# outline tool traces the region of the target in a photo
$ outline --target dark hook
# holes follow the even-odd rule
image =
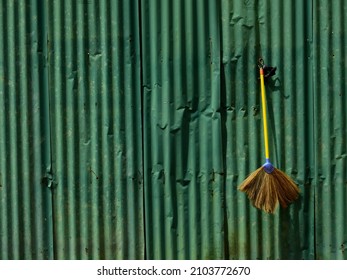
[[[264,78],[267,78],[275,75],[276,73],[277,67],[274,67],[265,65],[264,60],[261,58],[259,58],[258,63],[258,67],[263,69],[264,73]]]

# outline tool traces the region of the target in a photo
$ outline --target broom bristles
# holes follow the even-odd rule
[[[285,173],[278,169],[274,168],[273,172],[267,173],[262,166],[255,171],[250,174],[243,183],[239,186],[239,190],[246,193],[248,197],[254,206],[268,213],[274,213],[279,203],[284,209],[291,203],[298,198],[300,191],[298,187]]]

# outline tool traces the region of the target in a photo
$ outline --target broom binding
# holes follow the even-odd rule
[[[266,173],[271,174],[274,170],[275,168],[274,167],[268,158],[267,157],[265,164],[264,162],[263,167]]]

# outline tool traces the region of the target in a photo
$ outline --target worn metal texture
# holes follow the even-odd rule
[[[47,9],[49,17],[49,30],[48,34],[50,73],[49,71],[52,135],[52,157],[54,173],[53,204],[55,259],[144,259],[143,181],[142,176],[142,156],[141,117],[139,29],[137,1],[67,1],[50,1]]]
[[[142,1],[143,98],[144,102],[144,142],[146,242],[146,256],[150,259],[220,259],[225,257],[224,182],[223,157],[221,100],[220,85],[220,53],[219,10],[218,1]]]
[[[269,2],[257,1],[143,1],[142,14],[144,95],[144,127],[146,224],[146,253],[149,258],[224,258],[241,259],[314,258],[314,208],[312,178],[313,167],[312,124],[305,121],[313,116],[312,101],[312,63],[310,49],[312,38],[312,25],[305,19],[311,15],[311,4],[296,0],[294,6],[278,1]],[[287,210],[280,210],[273,216],[264,214],[253,208],[244,194],[238,191],[237,187],[249,173],[261,165],[264,159],[257,61],[259,56],[278,67],[277,76],[267,82],[272,155],[272,160],[275,166],[287,172],[298,184],[302,192],[299,200]]]
[[[223,125],[226,131],[225,144],[226,195],[227,229],[227,257],[235,259],[314,259],[314,188],[312,184],[313,154],[312,122],[306,121],[312,117],[312,63],[310,50],[312,38],[312,30],[310,22],[311,6],[310,1],[237,1],[223,0],[221,9],[222,35],[222,101],[225,114]],[[237,187],[246,177],[246,176],[264,163],[263,132],[261,118],[259,71],[256,63],[259,57],[263,58],[266,64],[277,67],[276,75],[266,80],[268,119],[270,131],[270,157],[274,165],[288,174],[298,185],[301,191],[300,199],[287,209],[279,209],[275,215],[264,214],[252,207],[244,194],[237,191]]]
[[[308,1],[158,0],[75,0],[0,0],[0,259],[347,259],[347,170],[346,141],[347,137],[346,96],[347,88],[346,1],[312,0]],[[288,174],[301,188],[300,198],[287,209],[278,209],[275,215],[266,214],[254,208],[245,195],[237,190],[237,186],[264,161],[259,75],[257,60],[262,56],[267,64],[277,67],[276,75],[266,80],[270,142],[270,157],[274,165]]]
[[[0,1],[0,259],[53,259],[53,253],[51,193],[49,188],[51,180],[49,118],[48,113],[48,101],[45,39],[40,28],[44,21],[44,15],[38,6],[38,1],[5,1]]]
[[[314,40],[315,46],[314,50],[315,108],[315,124],[317,129],[315,133],[317,181],[316,196],[316,214],[315,218],[316,228],[316,259],[347,259],[347,156],[346,152],[347,146],[347,117],[346,113],[347,101],[346,95],[347,91],[347,43],[346,39],[347,21],[347,2],[342,0],[334,1],[314,0]]]

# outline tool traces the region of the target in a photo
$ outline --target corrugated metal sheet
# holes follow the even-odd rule
[[[347,231],[345,222],[347,217],[346,108],[346,41],[345,37],[347,4],[341,0],[282,1],[232,0],[207,1],[194,0],[160,1],[32,0],[0,1],[0,259],[324,259],[346,259]],[[252,207],[244,193],[237,191],[237,186],[254,170],[263,163],[263,145],[257,62],[260,55],[271,65],[278,67],[277,75],[266,84],[271,142],[271,157],[275,166],[283,170],[297,182],[302,191],[300,199],[286,210],[280,209],[276,215],[267,215]]]
[[[147,253],[149,258],[261,258],[314,258],[314,237],[312,175],[312,125],[304,121],[311,116],[312,93],[304,94],[312,89],[312,63],[310,59],[310,48],[312,29],[305,19],[311,12],[311,4],[296,0],[294,6],[277,1],[271,3],[255,1],[175,1],[149,1],[142,4],[143,17],[144,91],[146,197]],[[260,55],[278,67],[278,78],[268,84],[271,131],[273,138],[272,158],[276,166],[287,172],[299,185],[302,190],[301,199],[287,211],[281,211],[275,216],[265,215],[254,209],[244,195],[237,191],[237,187],[250,172],[262,164],[263,158],[257,59]]]
[[[141,117],[139,29],[137,1],[89,1],[50,1],[48,8],[49,19],[50,85],[54,182],[53,195],[55,259],[144,259],[144,239]]]
[[[37,4],[37,1],[8,1],[2,0],[0,4],[0,259],[49,259],[53,258],[51,191],[47,188],[51,171],[50,158],[50,141],[48,115],[48,95],[46,79],[45,40],[41,28],[43,24],[44,16]]]
[[[144,129],[146,225],[146,255],[150,259],[220,259],[225,257],[224,183],[225,177],[223,166],[223,136],[220,85],[220,48],[219,7],[216,1],[158,1],[142,1],[142,24],[144,103]]]
[[[309,1],[226,1],[222,2],[221,16],[222,22],[222,101],[225,114],[223,125],[227,133],[225,138],[226,172],[226,204],[228,235],[227,245],[227,257],[235,259],[314,259],[314,225],[312,172],[313,168],[312,155],[313,151],[312,124],[306,120],[312,117],[312,75],[310,53],[312,35],[310,21],[311,6]],[[275,166],[284,171],[298,184],[302,192],[300,200],[286,210],[280,210],[273,216],[262,213],[252,207],[244,194],[237,191],[237,186],[254,170],[264,162],[264,158],[260,100],[257,61],[262,56],[267,64],[277,67],[277,75],[266,83],[270,132],[270,156]]]
[[[346,155],[347,123],[346,110],[347,100],[346,96],[347,90],[347,47],[346,42],[347,18],[347,2],[342,0],[334,1],[314,0],[314,23],[315,47],[314,51],[315,65],[315,118],[316,130],[315,137],[317,145],[316,152],[317,183],[316,202],[316,235],[317,259],[347,259],[347,182],[347,163]]]

